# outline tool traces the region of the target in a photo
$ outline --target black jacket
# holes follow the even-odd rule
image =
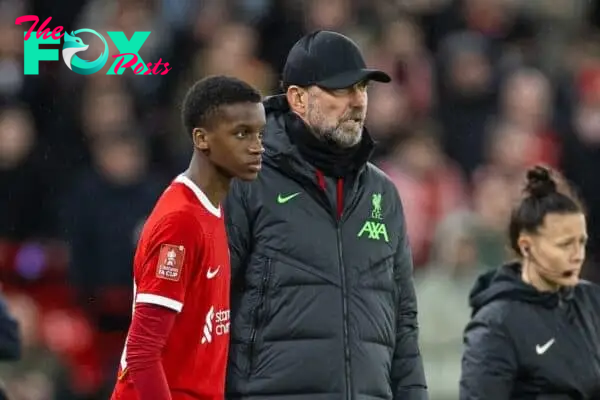
[[[20,333],[19,324],[15,318],[10,314],[4,299],[1,295],[0,298],[0,362],[13,361],[19,360],[21,358],[22,350],[22,342]],[[0,400],[7,400],[8,398],[4,383],[0,381]]]
[[[557,293],[539,292],[520,280],[520,264],[511,264],[481,276],[473,289],[470,300],[474,315],[465,332],[465,350],[463,358],[460,391],[460,400],[557,399],[566,400],[600,399],[600,288],[588,282],[582,282],[573,288],[563,290]]]
[[[263,168],[257,180],[249,183],[234,182],[227,201],[225,211],[229,231],[232,267],[231,343],[227,382],[227,399],[359,400],[390,399],[414,400],[427,398],[423,368],[418,346],[417,313],[413,284],[411,256],[406,237],[401,203],[395,188],[385,175],[362,156],[357,156],[358,173],[344,185],[342,218],[336,216],[337,183],[325,177],[319,185],[315,168],[303,159],[285,131],[286,102],[273,98],[266,101],[267,123]]]
[[[14,361],[20,359],[22,351],[22,346],[19,325],[16,319],[10,314],[4,299],[0,296],[0,361]]]

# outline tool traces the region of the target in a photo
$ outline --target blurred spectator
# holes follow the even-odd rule
[[[260,38],[260,43],[259,50],[257,55],[271,67],[273,71],[282,71],[289,50],[306,29],[303,23],[303,16],[301,10],[301,3],[284,0],[271,0],[268,8],[262,18],[253,22],[257,23],[255,27]]]
[[[551,89],[549,81],[541,72],[534,69],[518,69],[506,78],[503,86],[501,96],[500,118],[528,134],[534,142],[529,150],[532,154],[529,164],[540,163],[546,164],[554,168],[558,166],[559,158],[559,137],[551,125],[552,105]]]
[[[136,128],[136,117],[134,113],[134,106],[133,99],[130,94],[123,88],[108,89],[90,84],[88,88],[84,93],[84,97],[82,106],[83,116],[82,128],[86,139],[93,143],[96,140],[108,139],[115,133],[131,130]],[[102,109],[102,113],[97,111]]]
[[[97,345],[106,362],[115,368],[122,346],[122,341],[129,322],[133,296],[132,271],[131,264],[141,227],[162,189],[164,182],[148,171],[145,148],[139,137],[130,134],[114,135],[95,140],[92,150],[94,157],[94,169],[83,171],[74,181],[74,185],[65,197],[61,223],[64,228],[65,237],[71,247],[70,281],[76,289],[77,296],[88,313],[93,325],[105,336],[99,336]]]
[[[24,294],[14,294],[7,297],[7,302],[10,313],[15,317],[19,324],[23,349],[21,357],[18,362],[0,366],[0,379],[5,383],[10,400],[50,400],[55,398],[58,389],[57,384],[66,379],[63,375],[67,372],[58,357],[44,345],[40,327],[41,320],[38,307],[34,300]]]
[[[48,210],[40,200],[45,198],[45,181],[41,179],[40,166],[34,155],[37,138],[37,134],[31,114],[24,107],[11,107],[0,110],[0,184],[2,188],[0,198],[0,235],[6,238],[21,240],[38,236],[46,233]]]
[[[192,27],[191,36],[194,42],[199,45],[204,45],[212,38],[220,25],[230,22],[231,16],[230,6],[228,8],[228,2],[219,0],[208,0],[203,2],[197,11]]]
[[[154,63],[160,55],[160,50],[171,44],[169,32],[163,24],[161,14],[157,13],[156,2],[144,0],[90,0],[86,4],[76,25],[96,30],[102,33],[108,31],[123,31],[128,39],[137,31],[147,31],[151,32],[138,53],[145,61]],[[110,55],[120,54],[111,39],[106,41],[111,48]],[[112,60],[104,67],[107,69]],[[145,80],[146,84],[153,80]]]
[[[427,259],[431,237],[430,232],[434,231],[438,222],[448,214],[462,206],[466,200],[465,188],[459,169],[443,154],[432,126],[422,126],[398,144],[388,159],[381,162],[382,169],[389,175],[396,186],[401,196],[406,217],[407,231],[413,253],[414,262],[416,266],[422,266]]]
[[[439,85],[439,113],[440,123],[444,130],[444,135],[443,139],[444,147],[449,156],[458,162],[468,178],[483,160],[482,156],[485,142],[485,127],[490,117],[496,111],[497,103],[497,88],[500,77],[492,56],[491,43],[487,38],[482,35],[471,32],[463,32],[452,35],[445,39],[438,57],[439,67],[438,73]]]
[[[518,69],[508,76],[504,83],[502,91],[501,112],[502,116],[508,121],[534,132],[548,128],[552,111],[550,84],[544,75],[540,72],[534,69]]]
[[[212,75],[223,74],[237,76],[256,87],[263,92],[268,92],[275,84],[272,79],[273,72],[268,66],[256,57],[257,38],[255,32],[250,27],[240,24],[228,24],[218,28],[204,53],[199,53],[194,61],[194,76],[201,75]]]
[[[13,21],[0,21],[0,99],[7,102],[7,99],[13,99],[20,95],[23,89],[25,78],[23,74],[23,48],[21,47],[22,37],[21,29],[17,26],[15,26]]]
[[[562,164],[567,178],[574,182],[588,209],[588,223],[591,228],[589,245],[590,257],[595,263],[600,263],[600,232],[597,227],[600,222],[600,185],[594,174],[600,169],[600,68],[593,67],[589,69],[582,69],[579,73],[574,101],[575,105],[572,116],[570,128],[564,140]],[[592,271],[588,269],[590,276],[600,280],[600,274],[599,270]]]
[[[382,45],[373,52],[371,56],[375,65],[391,73],[394,78],[394,83],[402,87],[407,92],[411,113],[418,118],[427,117],[433,106],[434,84],[434,67],[432,58],[427,52],[424,44],[422,32],[416,21],[407,16],[403,16],[387,25],[383,31]]]
[[[504,175],[496,171],[490,170],[477,176],[473,182],[472,203],[472,211],[475,222],[475,234],[474,239],[481,265],[491,268],[506,262],[510,255],[506,241],[507,231],[506,221],[509,220],[511,208],[518,193],[511,180]]]
[[[320,29],[325,30],[331,30],[343,33],[349,33],[347,30],[353,22],[354,14],[352,8],[352,2],[349,0],[331,0],[327,1],[317,0],[308,0],[304,2],[306,9],[306,30],[311,31]]]
[[[460,378],[460,362],[462,354],[462,338],[463,330],[470,317],[470,309],[468,303],[468,294],[478,274],[482,269],[491,267],[482,263],[475,243],[477,239],[476,221],[472,215],[463,212],[454,214],[443,221],[438,227],[435,234],[430,262],[426,269],[416,273],[416,291],[418,296],[421,349],[431,398],[438,400],[453,400],[458,398],[458,387],[457,383]]]
[[[366,124],[371,135],[378,144],[373,157],[377,161],[384,157],[389,156],[398,143],[404,139],[410,133],[414,123],[407,92],[397,85],[390,84],[375,86],[369,89],[369,99],[367,119]]]
[[[161,182],[149,173],[146,168],[146,154],[143,146],[138,137],[125,135],[99,139],[95,143],[93,149],[95,168],[81,172],[65,199],[65,204],[63,222],[68,240],[72,247],[72,276],[84,299],[100,300],[96,297],[102,294],[99,290],[104,287],[121,286],[132,290],[130,265],[137,240],[137,234],[161,189]]]
[[[486,130],[487,141],[484,156],[485,163],[481,163],[476,171],[492,169],[502,174],[515,180],[515,184],[522,179],[522,173],[529,165],[537,163],[541,159],[543,154],[540,144],[539,137],[517,125],[501,120],[498,121],[490,120]]]

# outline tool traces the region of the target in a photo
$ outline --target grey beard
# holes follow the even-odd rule
[[[333,144],[341,148],[348,148],[352,147],[356,145],[361,142],[362,136],[362,128],[360,134],[356,135],[341,131],[340,127],[334,128],[336,129],[326,131],[322,133],[322,137],[328,142]]]

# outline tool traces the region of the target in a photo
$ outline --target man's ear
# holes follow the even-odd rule
[[[307,108],[308,94],[306,89],[299,87],[295,85],[291,85],[287,90],[286,95],[287,100],[291,110],[303,116],[306,112]]]
[[[207,138],[207,133],[205,129],[201,128],[194,128],[192,132],[192,137],[195,148],[204,151],[209,149],[209,146]]]

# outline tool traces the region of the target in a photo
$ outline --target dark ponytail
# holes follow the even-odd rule
[[[565,181],[560,177],[558,173],[544,166],[536,166],[527,171],[527,179],[522,199],[512,213],[509,228],[509,236],[511,247],[518,255],[523,256],[518,245],[518,240],[521,232],[535,233],[543,224],[545,216],[550,213],[567,214],[584,212],[582,204]]]

